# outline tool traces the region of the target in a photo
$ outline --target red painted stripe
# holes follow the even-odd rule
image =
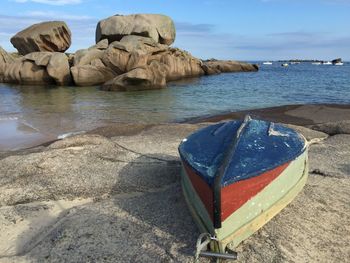
[[[223,221],[239,208],[263,189],[271,182],[283,172],[290,163],[286,163],[272,170],[266,172],[258,176],[250,178],[246,180],[239,181],[232,184],[221,189],[221,221]]]
[[[183,161],[183,165],[188,176],[193,186],[204,205],[212,221],[214,217],[213,192],[209,185],[188,165],[184,162]]]

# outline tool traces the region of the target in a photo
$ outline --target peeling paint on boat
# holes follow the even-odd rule
[[[185,169],[182,178],[182,187],[189,207],[202,232],[208,232],[217,237],[222,252],[228,243],[232,241],[235,246],[259,229],[290,202],[302,188],[305,184],[308,172],[307,161],[307,144],[305,138],[289,128],[280,125],[257,120],[249,119],[237,126],[237,122],[228,122],[207,127],[189,136],[187,142],[180,145],[179,152]],[[217,181],[218,172],[223,161],[227,162],[223,176]],[[221,153],[215,144],[215,140],[222,144]],[[234,141],[234,146],[229,146],[227,138]],[[220,194],[215,193],[217,185],[221,187]],[[210,152],[209,158],[205,158],[206,151]],[[201,181],[200,191],[196,184]],[[214,210],[214,206],[219,206],[220,210]],[[215,223],[218,218],[221,220],[220,224]],[[228,151],[230,159],[227,163]],[[251,168],[258,169],[255,173]],[[216,211],[220,211],[219,218]],[[272,156],[269,151],[275,152]]]

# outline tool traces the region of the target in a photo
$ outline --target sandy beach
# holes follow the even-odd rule
[[[86,134],[79,135],[23,150],[3,152],[0,157],[0,262],[187,262],[192,262],[196,239],[199,233],[189,213],[182,195],[179,178],[181,168],[177,148],[182,139],[199,128],[220,120],[242,116],[248,112],[241,112],[193,120],[189,123],[174,123],[153,125],[121,124],[95,129]],[[260,230],[237,247],[238,262],[344,262],[349,256],[350,226],[350,178],[350,107],[345,105],[302,105],[250,111],[253,116],[290,124],[309,140],[320,141],[310,147],[310,171],[307,185],[294,201]]]

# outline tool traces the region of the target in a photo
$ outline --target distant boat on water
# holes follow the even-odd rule
[[[280,66],[284,67],[288,67],[290,65],[288,63],[284,63]]]
[[[327,62],[323,62],[323,65],[332,65],[332,62],[328,61]]]
[[[321,62],[313,62],[312,65],[321,65]]]
[[[345,63],[343,63],[341,58],[337,58],[337,59],[332,60],[332,64],[337,66],[341,66]]]
[[[272,65],[273,63],[269,61],[265,61],[267,62],[263,62],[263,65]]]

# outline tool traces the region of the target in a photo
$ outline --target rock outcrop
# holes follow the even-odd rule
[[[310,127],[314,130],[320,131],[332,136],[332,135],[343,134],[350,134],[350,120],[341,120],[343,121],[338,121],[322,123],[313,125]]]
[[[61,85],[67,85],[71,84],[71,77],[69,65],[68,58],[65,54],[56,52],[34,52],[26,55],[15,60],[11,63],[7,64],[6,68],[4,72],[4,82],[11,83],[21,84],[42,85],[52,84]]]
[[[118,74],[110,68],[105,65],[102,61],[107,48],[108,48],[108,42],[102,40],[95,45],[87,49],[78,50],[75,54],[73,60],[73,66],[71,67],[71,71],[74,82],[77,86],[91,86],[98,85],[102,84],[115,77]]]
[[[3,82],[4,80],[4,73],[6,68],[8,64],[11,64],[14,60],[14,58],[9,54],[1,47],[0,48],[0,82]]]
[[[96,32],[96,43],[103,39],[108,39],[109,43],[116,41],[120,41],[124,36],[131,35],[136,35],[140,36],[149,37],[158,43],[163,44],[169,45],[173,43],[175,39],[175,27],[173,22],[171,18],[167,16],[163,15],[153,14],[137,14],[133,15],[129,15],[125,16],[121,15],[116,15],[100,21],[97,25]]]
[[[151,60],[155,60],[159,61],[164,64],[167,72],[166,77],[167,81],[177,80],[182,78],[191,77],[195,77],[199,76],[204,75],[204,71],[202,68],[202,61],[194,57],[189,53],[183,50],[176,48],[170,48],[165,51],[155,54],[148,59]]]
[[[258,67],[250,64],[233,61],[220,61],[216,60],[204,61],[194,57],[189,53],[181,49],[170,47],[175,39],[175,27],[171,18],[163,15],[141,14],[124,16],[116,15],[100,21],[97,26],[96,33],[96,44],[86,49],[77,50],[75,54],[62,54],[71,44],[71,33],[65,22],[45,22],[33,25],[18,33],[11,40],[12,44],[25,56],[14,59],[4,51],[0,50],[1,55],[0,64],[0,81],[10,83],[44,85],[46,84],[67,85],[73,82],[78,86],[91,86],[102,85],[102,89],[118,91],[129,90],[156,89],[165,87],[167,82],[189,77],[194,77],[229,72],[256,71]]]
[[[70,47],[71,43],[71,32],[65,22],[61,21],[51,21],[49,22],[44,22],[33,25],[19,32],[14,36],[10,40],[13,45],[18,51],[20,54],[25,55],[32,52],[48,51],[53,52],[64,52]]]
[[[136,90],[161,88],[165,87],[167,81],[176,80],[186,77],[200,76],[205,74],[202,68],[202,62],[185,51],[158,43],[151,38],[133,35],[125,36],[119,41],[115,41],[109,44],[107,48],[97,48],[100,42],[96,45],[87,49],[77,51],[74,58],[74,65],[71,69],[75,83],[80,86],[93,85],[99,85],[105,83],[101,89],[118,91],[127,90]],[[89,75],[94,77],[89,79]]]
[[[51,55],[51,57],[46,68],[47,71],[49,76],[53,78],[56,84],[56,85],[60,85],[60,86],[69,84],[72,82],[69,65],[68,58],[65,54],[56,52]]]
[[[229,61],[215,60],[214,59],[210,60],[204,61],[202,67],[205,72],[206,75],[210,75],[223,73],[232,72],[241,72],[258,71],[258,66],[255,64],[251,64],[235,61],[227,60]]]
[[[109,81],[105,83],[102,87],[102,89],[110,91],[130,91],[150,89],[155,89],[164,88],[166,85],[166,70],[163,64],[153,59],[150,64],[145,66],[136,68]]]
[[[111,79],[115,77],[116,75],[113,71],[103,65],[100,66],[96,65],[83,65],[81,66],[71,67],[71,71],[75,84],[78,86],[93,86],[102,84]]]

